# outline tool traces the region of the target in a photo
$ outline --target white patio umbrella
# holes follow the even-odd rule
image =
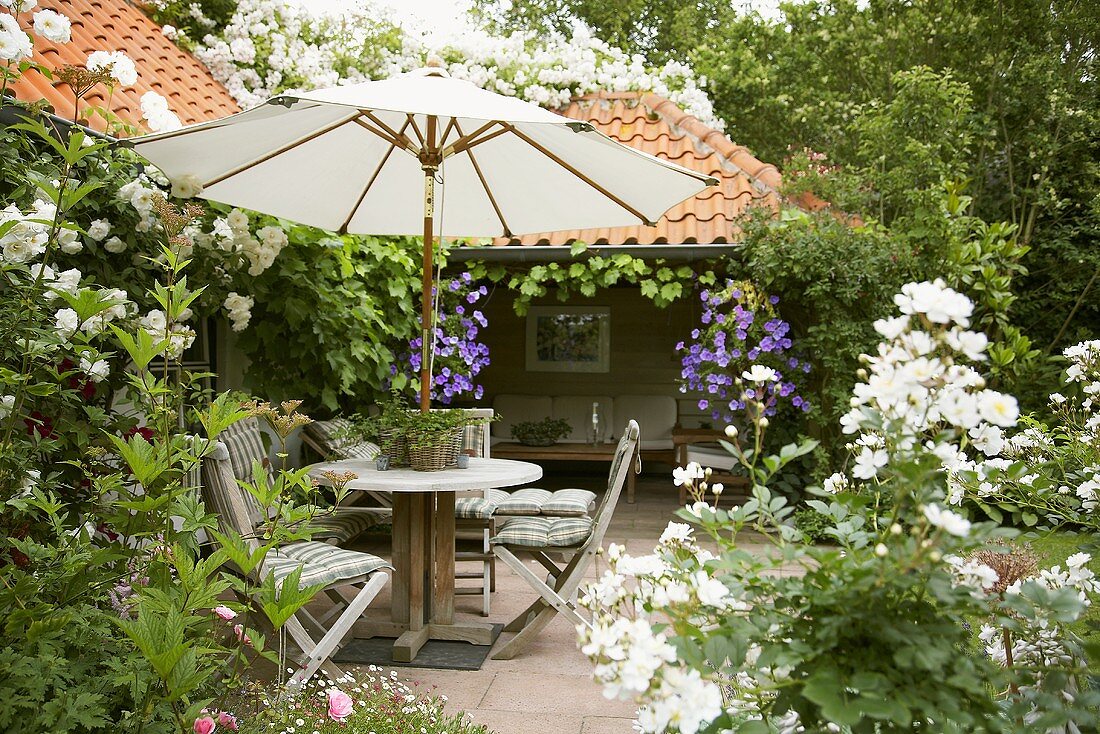
[[[280,95],[255,108],[222,119],[131,140],[133,147],[174,181],[201,185],[201,197],[341,233],[423,235],[421,408],[427,411],[430,387],[433,239],[438,236],[509,236],[522,233],[655,223],[667,209],[718,181],[611,140],[587,123],[563,117],[521,100],[480,89],[468,82],[450,78],[442,69],[431,67],[386,80]]]

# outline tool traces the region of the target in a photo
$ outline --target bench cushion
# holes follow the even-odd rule
[[[639,423],[640,433],[639,449],[644,450],[669,450],[673,448],[672,431],[677,421],[677,402],[673,397],[657,395],[625,395],[615,398],[615,412],[621,421],[632,419]]]
[[[493,429],[493,434],[504,440],[509,441],[513,440],[511,429],[514,424],[527,421],[537,421],[552,416],[552,401],[550,397],[526,395],[502,394],[496,397],[493,402],[493,409],[499,417],[497,424]]]
[[[268,551],[263,563],[262,575],[273,575],[277,587],[281,587],[282,581],[296,569],[301,567],[300,588],[321,584],[327,586],[361,577],[390,566],[384,560],[371,554],[343,549],[324,543],[313,541],[304,541]]]
[[[539,515],[543,504],[551,498],[552,493],[545,489],[530,487],[517,490],[511,493],[509,498],[497,504],[495,511],[497,515],[530,516]]]
[[[718,443],[709,444],[692,444],[687,446],[687,461],[695,462],[704,467],[719,471],[729,471],[738,465],[737,459]]]
[[[560,396],[552,398],[552,418],[566,420],[573,431],[561,441],[572,443],[588,443],[593,403],[598,403],[601,415],[602,433],[601,441],[605,441],[615,432],[617,407],[610,396]]]
[[[577,545],[588,539],[593,529],[593,521],[589,518],[512,517],[504,521],[496,535],[490,540],[493,544],[512,545],[537,548],[566,547]]]

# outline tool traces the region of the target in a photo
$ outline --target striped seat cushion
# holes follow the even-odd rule
[[[508,500],[510,496],[508,492],[498,489],[489,489],[489,499],[482,497],[460,497],[456,499],[455,517],[461,519],[481,519],[489,520],[500,503]]]
[[[540,509],[540,514],[545,516],[582,517],[588,514],[595,507],[596,494],[588,490],[573,488],[569,488],[555,491],[549,499],[543,503]]]
[[[377,457],[380,450],[377,445],[368,441],[359,441],[344,436],[352,424],[345,418],[335,418],[327,421],[315,421],[306,425],[303,429],[314,441],[334,458],[343,459],[354,458],[372,460]]]
[[[501,516],[527,516],[538,515],[543,504],[552,497],[552,493],[545,489],[530,487],[513,491],[507,501],[500,502],[496,508],[496,515]]]
[[[596,494],[588,490],[573,488],[564,489],[553,492],[539,488],[525,488],[513,492],[507,500],[499,502],[494,513],[498,516],[531,516],[582,517],[588,514],[595,505]]]
[[[539,548],[574,546],[584,542],[592,534],[593,522],[590,518],[511,517],[503,522],[498,532],[490,541],[495,544],[512,545]]]
[[[309,524],[313,539],[332,539],[339,543],[345,543],[354,539],[370,528],[381,523],[383,519],[383,514],[365,510],[359,510],[348,508],[337,508],[334,512],[322,514],[314,518]]]
[[[269,551],[264,560],[261,574],[273,576],[277,587],[281,587],[282,581],[296,569],[301,567],[300,588],[316,585],[330,585],[358,578],[390,566],[382,559],[371,554],[343,549],[324,543],[313,541],[304,541]]]

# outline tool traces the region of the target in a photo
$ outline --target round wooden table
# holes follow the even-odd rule
[[[394,567],[390,625],[366,622],[356,626],[356,630],[366,635],[398,637],[393,648],[394,661],[411,662],[427,639],[458,640],[487,645],[492,643],[492,625],[485,623],[454,623],[455,547],[455,493],[515,486],[542,478],[542,467],[528,462],[499,459],[469,458],[469,468],[422,472],[405,468],[378,471],[372,460],[356,459],[320,463],[309,466],[309,476],[327,484],[322,471],[351,472],[358,476],[346,485],[353,490],[390,493],[393,499],[392,563]]]

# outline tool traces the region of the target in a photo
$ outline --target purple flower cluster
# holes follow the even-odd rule
[[[431,392],[432,399],[446,405],[462,395],[472,395],[474,399],[482,399],[485,388],[474,380],[482,369],[490,363],[488,346],[478,340],[479,330],[487,326],[487,319],[475,305],[489,293],[485,286],[475,286],[469,272],[442,283],[438,319],[433,334],[434,359]],[[422,338],[418,336],[409,341],[409,351],[400,362],[406,365],[412,379],[418,379],[421,366]],[[391,365],[391,374],[396,375],[399,367]]]
[[[777,296],[765,296],[749,284],[728,280],[723,288],[701,291],[701,327],[691,330],[691,343],[679,342],[675,347],[682,356],[681,392],[696,392],[704,394],[698,401],[699,410],[708,411],[716,422],[731,423],[736,413],[745,409],[747,400],[763,403],[765,415],[774,415],[784,402],[804,412],[810,411],[811,404],[798,393],[793,375],[810,372],[810,364],[788,354],[794,344],[789,336],[790,325],[776,314],[775,306],[780,302]],[[754,364],[762,364],[776,370],[778,379],[757,389],[739,385],[742,373]]]

